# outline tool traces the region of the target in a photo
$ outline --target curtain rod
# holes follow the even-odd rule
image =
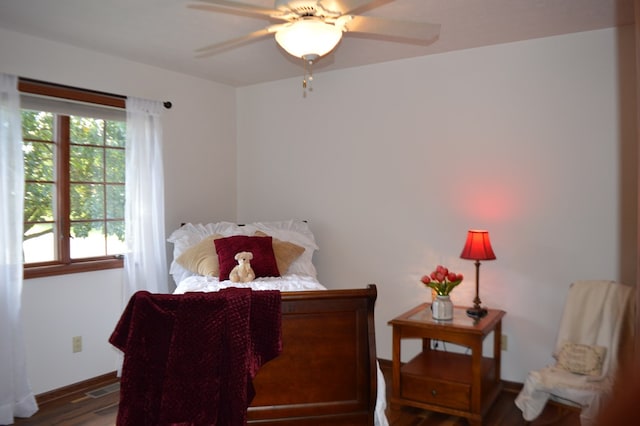
[[[19,77],[19,82],[29,83],[46,86],[59,89],[66,90],[81,91],[79,92],[91,93],[97,95],[109,97],[116,99],[123,100],[123,101],[127,99],[127,96],[100,91],[89,89],[80,88],[72,86],[65,85],[39,80],[21,77]],[[168,101],[164,101],[163,106],[167,109],[172,109],[172,102]]]

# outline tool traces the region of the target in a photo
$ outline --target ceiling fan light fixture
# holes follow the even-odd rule
[[[323,56],[332,51],[342,38],[342,30],[335,26],[316,19],[301,19],[277,31],[275,37],[278,44],[286,51],[293,56],[300,58],[318,57]]]

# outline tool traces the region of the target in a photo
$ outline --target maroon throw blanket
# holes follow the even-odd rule
[[[199,425],[237,426],[246,424],[247,409],[254,395],[252,380],[262,364],[274,358],[281,352],[281,299],[279,291],[254,291],[244,288],[228,288],[218,292],[204,293],[189,293],[182,295],[152,294],[146,291],[139,291],[132,296],[109,340],[116,347],[124,352],[119,410],[117,420],[118,425],[152,426],[169,425]]]

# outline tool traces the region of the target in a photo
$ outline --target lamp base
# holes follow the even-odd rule
[[[486,308],[482,308],[478,306],[478,307],[469,308],[466,312],[469,317],[476,318],[481,318],[487,315],[488,312]]]

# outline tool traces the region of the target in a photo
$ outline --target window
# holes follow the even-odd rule
[[[25,278],[122,267],[122,255],[125,249],[124,237],[125,167],[126,120],[123,99],[115,99],[122,105],[117,108],[101,106],[95,103],[114,102],[113,97],[75,89],[38,83],[20,81],[25,175],[24,226],[23,248]]]

